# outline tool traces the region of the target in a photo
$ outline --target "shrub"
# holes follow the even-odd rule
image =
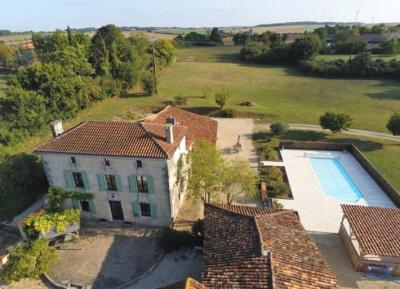
[[[351,125],[352,121],[352,119],[348,114],[342,113],[326,112],[325,114],[320,117],[320,123],[321,127],[325,129],[329,129],[332,133],[339,133],[343,130],[347,130]]]
[[[226,90],[222,90],[222,91],[215,93],[215,100],[216,104],[220,107],[221,110],[225,106],[227,102],[230,97],[230,93]]]
[[[200,246],[202,245],[202,241],[200,237],[196,236],[189,232],[183,231],[178,231],[170,228],[166,228],[163,232],[161,238],[160,243],[163,249],[167,252],[171,252],[178,249],[183,248],[189,247],[193,248],[195,246]]]
[[[400,135],[400,113],[394,113],[389,120],[387,124],[387,128],[392,134],[396,136],[396,135]]]
[[[188,101],[188,98],[186,96],[180,95],[178,95],[174,97],[174,103],[177,105],[187,105]]]
[[[149,95],[153,95],[155,92],[155,84],[153,75],[151,73],[147,73],[143,76],[142,81],[142,86],[144,91]]]
[[[286,123],[281,122],[277,122],[270,125],[270,129],[272,133],[272,134],[277,135],[282,135],[286,133],[288,131],[289,127]]]
[[[221,111],[221,116],[227,118],[233,118],[235,115],[235,111],[232,109],[226,109]]]
[[[57,253],[55,249],[48,246],[48,240],[37,240],[28,244],[21,245],[14,250],[10,255],[8,261],[0,271],[0,278],[7,284],[13,281],[18,281],[25,278],[36,278],[47,271],[57,260]]]

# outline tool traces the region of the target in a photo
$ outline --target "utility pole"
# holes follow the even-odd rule
[[[152,45],[152,54],[153,70],[153,74],[155,89],[155,93],[158,94],[157,81],[156,68],[156,64],[155,47],[155,43],[157,39],[155,38],[149,38],[148,40]]]
[[[357,21],[359,14],[360,10],[357,10],[356,13],[355,20],[353,25],[357,23]],[[349,60],[352,60],[352,56],[354,47],[354,42],[351,47],[350,56]],[[355,41],[355,38],[353,38],[353,41]]]

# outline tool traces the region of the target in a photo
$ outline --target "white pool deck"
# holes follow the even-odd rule
[[[291,150],[287,149],[281,151],[283,162],[266,162],[262,165],[277,165],[284,166],[286,170],[290,187],[293,195],[293,200],[278,200],[287,209],[292,209],[298,211],[302,223],[307,231],[338,233],[340,224],[343,215],[340,206],[341,202],[325,194],[316,176],[308,159],[304,154],[320,154],[338,157],[348,173],[359,187],[364,196],[355,204],[362,205],[388,207],[396,207],[389,198],[360,164],[350,152],[328,151],[304,150]]]

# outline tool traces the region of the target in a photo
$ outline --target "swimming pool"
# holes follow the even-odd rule
[[[314,172],[317,177],[319,182],[322,187],[323,191],[328,195],[333,197],[339,201],[347,203],[357,203],[363,196],[363,194],[357,185],[348,173],[343,165],[338,158],[334,157],[312,156],[308,156],[309,160]]]

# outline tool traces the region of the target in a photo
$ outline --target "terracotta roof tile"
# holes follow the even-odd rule
[[[352,205],[341,205],[345,217],[348,221],[353,232],[357,239],[364,254],[368,254],[382,256],[400,257],[400,209],[396,208],[390,208],[372,207]]]
[[[161,111],[155,116],[152,119],[148,119],[147,122],[159,123],[160,124],[165,124],[168,117],[172,117],[176,120],[179,125],[187,126],[189,129],[186,139],[188,148],[195,140],[206,139],[212,143],[216,145],[217,137],[218,122],[206,116],[199,115],[188,111],[176,108],[177,107],[168,106]]]
[[[205,227],[203,283],[211,289],[278,288],[338,288],[336,279],[314,243],[302,226],[296,213],[290,210],[282,210],[236,206],[217,205],[205,204]]]
[[[187,128],[183,126],[174,125],[174,142],[171,144],[166,141],[165,125],[135,122],[92,121],[91,121],[86,121],[60,135],[38,148],[35,152],[67,153],[112,156],[142,157],[157,158],[170,158],[187,132]]]

